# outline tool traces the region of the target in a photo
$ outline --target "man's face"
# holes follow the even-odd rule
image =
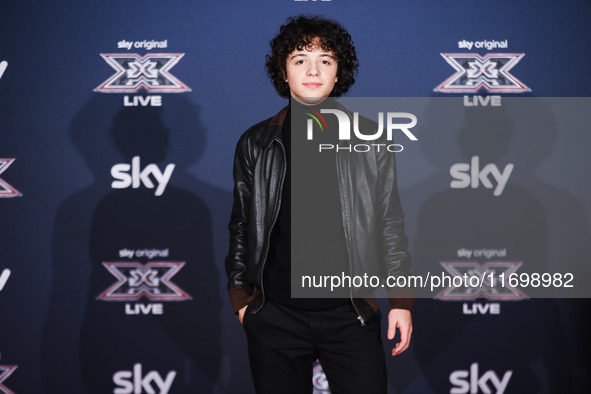
[[[335,57],[333,51],[325,51],[320,47],[318,37],[312,41],[312,46],[300,50],[296,49],[287,56],[286,65],[286,76],[285,81],[289,84],[291,97],[305,105],[312,105],[320,102],[330,95],[337,80],[338,65]]]

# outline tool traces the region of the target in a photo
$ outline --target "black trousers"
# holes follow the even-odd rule
[[[250,363],[255,389],[258,394],[277,393],[312,393],[312,365],[315,360],[319,359],[333,394],[347,393],[382,394],[387,392],[385,356],[380,333],[380,313],[377,313],[362,327],[351,304],[325,311],[307,311],[297,310],[283,305],[267,302],[259,312],[253,315],[247,310],[243,322],[247,338]]]

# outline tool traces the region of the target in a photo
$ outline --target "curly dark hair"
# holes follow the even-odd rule
[[[359,64],[356,55],[355,49],[350,34],[340,25],[333,21],[316,16],[312,17],[299,16],[288,18],[285,25],[281,26],[279,34],[270,42],[271,48],[271,55],[266,56],[266,66],[267,72],[280,96],[286,98],[290,98],[290,87],[285,81],[287,56],[295,50],[300,50],[311,47],[317,37],[321,46],[324,51],[333,51],[338,64],[337,81],[330,96],[338,97],[347,92],[355,80],[354,76],[357,72]]]

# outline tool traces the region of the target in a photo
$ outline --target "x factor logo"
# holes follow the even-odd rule
[[[443,300],[472,300],[481,297],[485,297],[490,300],[520,300],[528,297],[521,291],[517,288],[509,286],[508,279],[510,274],[516,272],[523,263],[521,262],[502,261],[488,262],[481,264],[477,262],[463,262],[441,262],[441,264],[446,270],[450,274],[457,279],[462,278],[476,278],[472,281],[462,281],[460,286],[456,286],[455,284],[460,284],[460,280],[451,281],[451,285],[439,293],[435,298]],[[502,282],[500,274],[504,274],[504,279]]]
[[[157,262],[151,262],[144,265],[138,262],[104,262],[103,266],[119,280],[98,296],[97,299],[108,301],[137,301],[143,296],[153,301],[181,301],[190,300],[191,298],[187,293],[170,280],[185,264],[184,262],[162,261]]]
[[[454,74],[433,90],[445,93],[464,93],[477,92],[481,87],[492,93],[519,93],[532,91],[529,88],[508,72],[521,60],[524,55],[523,53],[516,53],[512,54],[502,53],[492,53],[482,57],[477,54],[465,54],[443,53],[441,55],[457,72]]]
[[[142,57],[137,54],[101,54],[104,60],[116,70],[117,72],[93,91],[108,93],[136,93],[141,87],[152,93],[179,93],[191,91],[186,85],[172,75],[169,71],[173,66],[177,64],[184,54],[162,53],[152,53]]]
[[[0,177],[0,198],[5,198],[18,197],[22,195],[19,191],[5,181]],[[14,162],[15,158],[4,158],[0,160],[0,175]]]
[[[320,363],[316,361],[313,366],[313,394],[330,394],[330,390],[328,382],[325,374]]]
[[[11,365],[0,365],[0,393],[9,394],[13,394],[15,393],[3,384],[3,383],[18,367],[19,366]]]

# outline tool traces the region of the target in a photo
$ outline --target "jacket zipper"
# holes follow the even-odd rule
[[[260,306],[257,310],[252,311],[252,314],[256,314],[261,310],[265,303],[266,298],[265,297],[263,280],[264,278],[264,269],[267,259],[271,233],[276,223],[281,202],[283,187],[286,171],[286,153],[285,148],[282,142],[277,138],[273,139],[278,142],[281,147],[283,155],[283,164],[280,182],[279,192],[276,200],[274,205],[273,220],[272,224],[268,232],[267,237],[267,242],[263,261],[261,265],[261,273],[260,282],[261,286],[262,302]]]
[[[266,298],[265,298],[263,278],[264,278],[264,268],[267,260],[270,241],[270,237],[272,230],[275,226],[281,204],[281,200],[286,171],[286,152],[283,144],[277,137],[275,139],[281,147],[284,161],[283,164],[279,190],[275,204],[275,208],[273,214],[273,220],[272,225],[267,235],[267,241],[265,253],[265,257],[261,265],[261,276],[260,280],[261,286],[261,291],[263,299],[260,307],[256,310],[252,311],[252,314],[256,314],[261,310],[265,303]],[[360,322],[361,326],[365,326],[365,319],[355,304],[353,299],[352,288],[349,289],[351,303],[357,315],[357,318]],[[352,270],[351,254],[349,244],[349,238],[346,230],[344,227],[344,234],[346,241],[350,273]],[[339,169],[338,156],[336,156],[336,168],[340,180],[341,177],[341,173]],[[342,188],[339,188],[339,193],[342,201],[344,201]],[[344,215],[342,220],[345,221]]]
[[[347,233],[347,229],[345,215],[343,215],[344,236],[345,236],[348,257],[350,274],[353,272],[352,266],[351,253],[349,243],[349,238]],[[351,303],[354,309],[357,314],[357,318],[360,322],[361,326],[365,326],[365,320],[363,316],[355,304],[353,297],[352,289],[350,286],[349,290]],[[339,159],[338,152],[335,152],[337,174],[340,181],[342,178],[342,174],[340,170],[339,163]],[[339,193],[341,200],[342,204],[345,200],[343,194],[343,187],[339,187]]]

